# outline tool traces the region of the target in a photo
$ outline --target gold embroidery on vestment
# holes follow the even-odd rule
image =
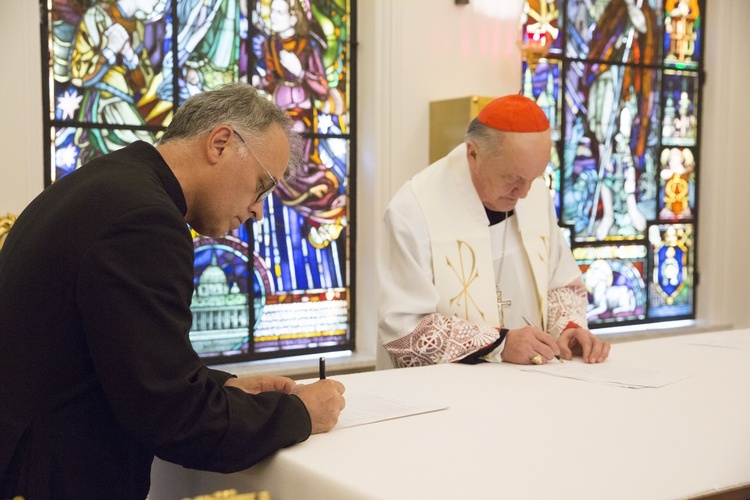
[[[474,281],[480,276],[476,264],[476,257],[473,249],[467,242],[460,240],[456,240],[458,249],[458,256],[460,269],[460,273],[446,255],[446,263],[456,276],[460,283],[461,289],[455,296],[450,299],[450,306],[456,305],[458,308],[464,307],[464,319],[469,320],[469,307],[471,303],[484,321],[485,315],[471,295],[469,288]],[[466,253],[466,260],[471,262],[469,267],[465,260]]]

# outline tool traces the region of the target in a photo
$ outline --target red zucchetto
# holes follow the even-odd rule
[[[521,95],[508,95],[493,100],[482,109],[477,117],[478,121],[488,126],[502,131],[527,133],[532,132],[541,132],[549,129],[549,122],[543,110],[532,100]]]

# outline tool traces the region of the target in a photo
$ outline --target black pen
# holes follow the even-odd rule
[[[321,380],[326,379],[326,372],[325,357],[320,357],[319,360],[319,377]]]
[[[529,326],[535,327],[535,326],[531,321],[530,319],[525,316],[522,316],[523,319],[525,323]],[[561,363],[563,362],[560,356],[561,355],[555,355],[555,358]]]

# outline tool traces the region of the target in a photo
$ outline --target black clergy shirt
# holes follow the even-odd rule
[[[154,455],[186,467],[225,472],[245,469],[281,448],[305,440],[312,430],[309,416],[299,397],[278,393],[248,394],[222,385],[231,375],[204,366],[189,342],[193,285],[193,244],[185,221],[186,205],[179,183],[156,149],[141,142],[94,160],[45,189],[20,215],[0,252],[0,499],[22,494],[27,498],[145,498],[149,489],[150,469]]]

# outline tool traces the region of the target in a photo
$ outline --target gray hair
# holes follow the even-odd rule
[[[475,117],[467,128],[465,140],[474,142],[478,148],[485,152],[489,155],[494,156],[498,154],[502,148],[503,138],[502,132],[482,123]]]
[[[302,161],[302,153],[303,139],[296,133],[292,131],[293,122],[288,115],[250,85],[243,83],[229,83],[212,90],[192,96],[179,107],[166,131],[160,140],[160,145],[175,140],[191,139],[208,133],[219,125],[228,125],[239,131],[251,132],[246,141],[256,147],[264,147],[262,139],[258,139],[253,133],[264,134],[273,123],[279,125],[285,134],[290,146],[290,158],[285,175],[287,179],[293,178]]]

